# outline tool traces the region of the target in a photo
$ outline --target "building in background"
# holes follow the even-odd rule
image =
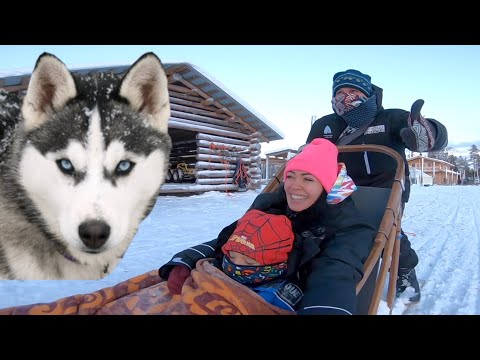
[[[289,159],[296,155],[298,151],[288,148],[272,151],[265,153],[266,157],[261,159],[262,167],[262,182],[267,183],[275,176],[277,175],[279,171],[286,162]]]
[[[414,156],[407,159],[409,168],[418,170],[418,172],[414,170],[413,172],[417,174],[415,178],[416,183],[420,185],[428,185],[423,183],[429,178],[420,175],[422,172],[432,178],[432,185],[456,185],[459,183],[460,173],[453,170],[454,165],[445,161],[424,156],[421,153],[420,155]],[[411,173],[410,177],[413,178]]]

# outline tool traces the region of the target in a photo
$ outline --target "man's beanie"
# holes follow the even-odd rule
[[[336,73],[333,77],[333,97],[339,88],[348,87],[356,88],[364,93],[369,97],[372,95],[372,91],[371,78],[369,75],[361,73],[362,72],[352,69],[350,69],[345,71]]]
[[[337,159],[338,155],[338,150],[336,146],[328,140],[317,138],[303,148],[303,150],[297,155],[288,161],[284,173],[284,181],[286,181],[287,174],[291,171],[303,171],[312,174],[323,186],[327,193],[329,193],[334,185],[338,175],[338,163]]]
[[[229,257],[229,251],[237,252],[256,260],[262,265],[271,265],[287,261],[289,252],[292,250],[294,239],[291,222],[285,215],[278,215],[268,214],[258,210],[249,210],[243,217],[238,220],[237,225],[233,233],[222,247],[223,253]]]

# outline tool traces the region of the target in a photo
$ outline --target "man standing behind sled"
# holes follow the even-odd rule
[[[436,120],[423,117],[420,113],[424,100],[415,100],[410,112],[400,109],[383,109],[382,104],[382,89],[372,84],[370,76],[354,69],[350,69],[345,71],[336,73],[333,78],[332,106],[335,113],[321,117],[313,124],[306,142],[310,143],[314,138],[325,138],[337,145],[347,145],[370,144],[386,146],[396,151],[403,157],[405,165],[405,187],[402,198],[402,211],[409,198],[410,188],[409,171],[405,153],[405,148],[417,152],[437,151],[446,148],[448,141],[448,134],[445,126]],[[385,154],[369,152],[361,153],[343,153],[339,155],[339,162],[345,162],[349,175],[357,185],[387,188],[391,188],[394,180],[396,165],[394,159]],[[418,257],[411,245],[407,235],[401,230],[399,267],[397,282],[397,296],[404,292],[408,286],[414,287],[415,293],[409,300],[417,303],[421,297],[420,287],[415,272],[415,267],[418,263]]]

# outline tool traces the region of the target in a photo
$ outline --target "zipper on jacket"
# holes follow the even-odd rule
[[[371,175],[371,171],[369,163],[368,156],[366,151],[364,151],[364,158],[367,174]]]

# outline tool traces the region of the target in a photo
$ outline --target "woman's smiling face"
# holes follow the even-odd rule
[[[305,210],[314,204],[318,200],[324,189],[320,182],[310,173],[302,171],[289,171],[286,176],[284,188],[286,193],[287,201],[289,208],[295,212],[299,212]]]

